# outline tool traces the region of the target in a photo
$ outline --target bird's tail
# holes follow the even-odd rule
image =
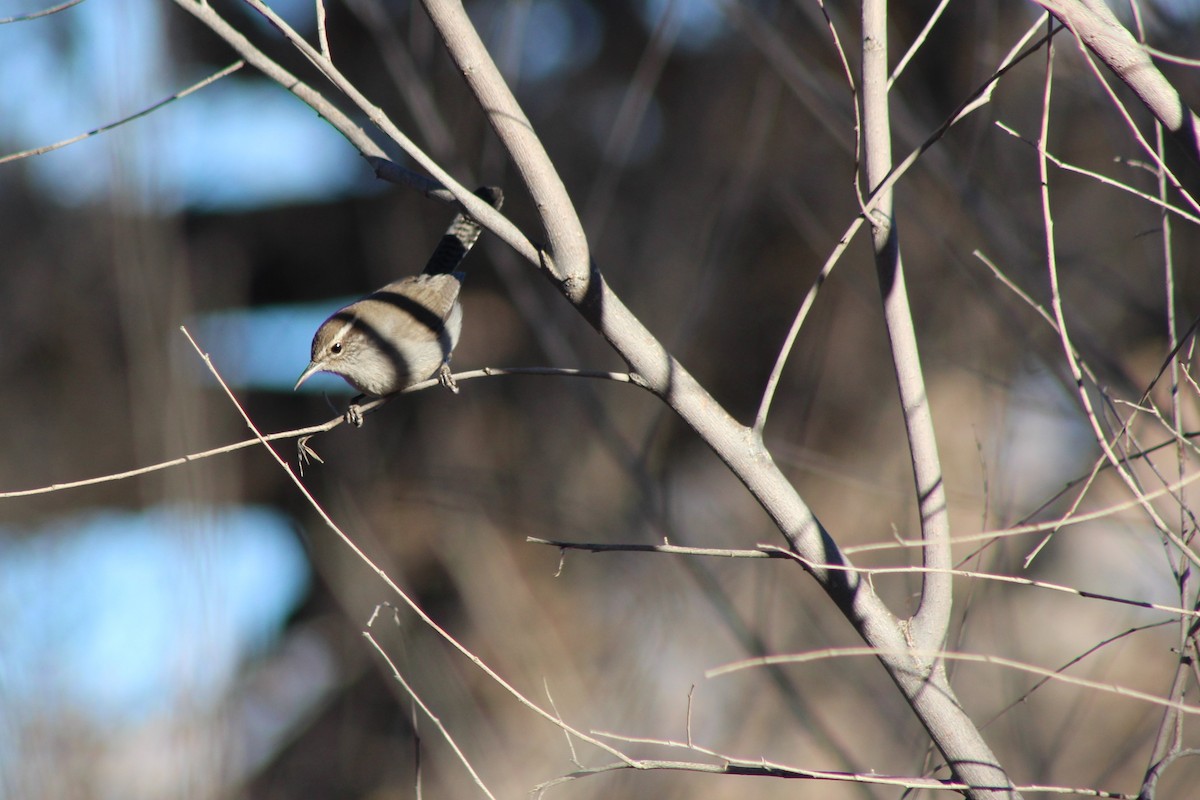
[[[455,216],[423,270],[423,274],[448,274],[455,273],[481,233],[481,226],[463,211]],[[476,190],[475,194],[498,210],[502,206],[503,194],[499,188],[483,186]]]

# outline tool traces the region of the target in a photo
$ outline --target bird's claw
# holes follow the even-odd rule
[[[439,369],[438,378],[440,384],[451,391],[455,394],[459,394],[459,388],[452,374],[448,364],[443,363]]]

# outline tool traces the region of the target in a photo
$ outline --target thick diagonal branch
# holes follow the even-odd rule
[[[1163,125],[1193,161],[1200,165],[1200,118],[1187,104],[1176,89],[1158,69],[1145,49],[1119,21],[1104,0],[1036,0],[1070,30],[1107,66],[1134,91],[1148,109]]]

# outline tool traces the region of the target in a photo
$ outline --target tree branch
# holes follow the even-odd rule
[[[1200,164],[1200,119],[1156,66],[1147,52],[1118,20],[1104,0],[1035,0],[1066,26],[1107,66],[1134,91],[1148,109],[1166,128],[1195,164]]]

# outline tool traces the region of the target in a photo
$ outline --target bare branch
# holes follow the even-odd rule
[[[0,24],[7,24],[26,21],[51,15],[68,9],[84,1],[82,0],[67,0],[67,2],[39,11],[0,19]]]
[[[1017,536],[1048,531],[1056,531],[1065,527],[1110,517],[1121,511],[1143,507],[1146,502],[1174,493],[1200,479],[1200,470],[1151,492],[1144,492],[1129,500],[1096,511],[1078,514],[1070,512],[1065,516],[1046,522],[1025,524],[968,535],[956,535],[952,537],[953,544],[987,541],[998,538]],[[845,553],[852,554],[899,548],[915,548],[924,546],[923,540],[902,538],[892,542],[849,546],[845,548]]]
[[[1052,81],[1053,45],[1047,49],[1047,66],[1043,95],[1043,109],[1038,148],[1038,165],[1042,205],[1046,261],[1050,279],[1052,308],[1064,354],[1072,375],[1080,404],[1092,429],[1094,437],[1108,461],[1135,497],[1140,499],[1142,508],[1160,533],[1175,544],[1183,555],[1200,567],[1200,558],[1161,517],[1148,501],[1143,490],[1121,461],[1101,427],[1083,376],[1064,316],[1062,296],[1058,274],[1053,219],[1049,193],[1048,160],[1045,156],[1048,129]]]
[[[986,654],[946,651],[920,652],[921,656],[956,661],[988,664],[1044,677],[1070,685],[1103,692],[1140,701],[1155,706],[1171,708],[1189,715],[1200,715],[1200,707],[1177,701],[1165,700],[1159,696],[1115,684],[1096,681],[1062,674],[1054,670],[1000,656]],[[709,678],[720,677],[744,670],[769,665],[792,664],[803,664],[839,658],[871,656],[879,658],[879,653],[870,647],[827,648],[828,649],[806,653],[772,656],[744,660],[708,670],[704,675]]]
[[[191,463],[254,446],[260,443],[291,439],[307,439],[318,433],[325,433],[345,423],[344,417],[340,415],[324,423],[273,433],[206,450],[135,469],[81,480],[22,490],[0,491],[0,500],[44,494],[125,479]],[[607,380],[622,383],[637,383],[629,374],[602,371],[540,367],[508,368],[487,367],[454,373],[452,377],[457,383],[479,378],[522,375],[568,377]],[[441,385],[437,377],[408,387],[402,394],[428,390]],[[360,405],[364,415],[375,411],[394,398],[385,396]]]
[[[339,527],[311,494],[290,466],[274,449],[259,431],[220,375],[211,359],[185,330],[188,340],[255,436],[257,442],[262,444],[287,476],[317,513],[326,526],[352,551],[354,555],[374,572],[397,597],[426,625],[528,710],[584,741],[624,761],[632,763],[631,759],[611,746],[569,726],[556,715],[546,711],[525,696],[435,621],[379,566]]]
[[[787,558],[790,554],[785,551],[774,552],[761,549],[753,550],[744,549],[740,550],[681,546],[666,544],[657,545],[643,544],[573,542],[561,540],[553,540],[528,536],[525,542],[556,547],[565,550],[581,550],[595,553],[606,552],[648,552],[677,555],[710,556],[732,558]]]
[[[563,292],[578,306],[592,290],[589,277],[591,267],[587,239],[568,193],[534,129],[481,41],[462,4],[456,0],[422,0],[426,10],[492,127],[508,152],[535,204],[548,240],[547,251],[541,254],[540,262],[555,278]]]
[[[936,791],[941,790],[961,792],[971,787],[953,781],[907,776],[889,776],[876,773],[858,773],[812,770],[770,762],[763,758],[752,759],[734,756],[688,742],[624,736],[597,730],[595,735],[630,743],[639,743],[692,751],[717,759],[723,763],[751,769],[766,767],[772,770],[768,777],[805,778],[835,782],[851,782],[871,785],[875,784]],[[1032,784],[1014,787],[1019,791],[1074,795],[1089,797],[1112,798],[1119,800],[1134,800],[1133,795],[1086,788]],[[668,762],[640,761],[641,768],[658,769],[657,764],[680,764],[679,769],[686,769],[689,762]],[[630,768],[617,764],[595,768],[596,772],[605,772],[617,769]],[[550,783],[558,783],[577,777],[583,777],[591,771],[564,776]],[[709,772],[712,765],[700,763],[700,771]]]
[[[755,417],[754,430],[761,437],[766,425],[777,387],[801,329],[815,301],[819,291],[869,215],[883,196],[881,192],[894,186],[917,162],[921,155],[943,137],[947,131],[972,113],[990,102],[992,91],[1002,76],[1013,67],[1038,50],[1048,37],[1043,37],[1023,52],[1021,50],[1042,26],[1039,21],[1028,28],[1002,60],[999,68],[982,84],[917,148],[892,170],[876,190],[877,194],[862,203],[862,213],[850,223],[827,258],[800,306],[776,357]]]
[[[744,550],[679,546],[667,544],[655,545],[632,543],[606,543],[551,540],[529,536],[525,542],[556,547],[565,550],[576,550],[594,553],[615,552],[637,552],[704,557],[735,558],[771,558],[804,561],[801,557],[790,551],[774,545],[760,544],[756,550]],[[1200,618],[1200,611],[1146,601],[1126,598],[1023,577],[958,569],[942,569],[947,575],[1025,586],[1073,595],[1085,599],[1097,600],[1167,613],[1185,618]],[[873,577],[887,575],[929,574],[936,571],[932,568],[911,566],[887,567],[855,567],[827,564],[806,564],[806,566],[848,571]]]
[[[1189,107],[1178,92],[1156,67],[1147,52],[1121,24],[1103,0],[1037,0],[1060,20],[1125,83],[1134,91],[1154,116],[1163,124],[1194,162],[1200,163],[1200,119]]]
[[[495,800],[495,796],[488,788],[440,719],[421,698],[404,678],[393,660],[382,647],[370,631],[363,631],[364,638],[373,646],[390,668],[395,679],[414,702],[435,726],[449,745],[456,756],[466,769],[474,782],[486,796]]]
[[[0,164],[46,153],[59,149],[113,129],[154,112],[160,108],[189,95],[241,69],[245,64],[245,60],[240,60],[192,85],[131,115],[76,136],[54,143],[0,157]]]
[[[1124,191],[1157,206],[1163,210],[1195,225],[1200,225],[1200,216],[1196,215],[1169,203],[1164,196],[1155,196],[1140,190],[1126,183],[1064,161],[1048,151],[1045,154],[1047,159],[1061,169],[1091,178],[1102,184]],[[1022,136],[1004,123],[997,121],[996,126],[1006,133],[1036,149],[1037,143]]]
[[[376,142],[335,104],[266,55],[203,0],[173,0],[177,5],[190,13],[220,36],[248,62],[314,109],[355,146],[380,178],[417,188],[428,196],[456,200],[482,225],[506,242],[531,263],[539,263],[537,249],[506,217],[449,175],[395,126],[378,107],[370,103],[332,63],[306,42],[269,8],[256,0],[246,0],[270,21],[342,92],[381,130],[432,175],[433,180],[394,163]]]
[[[863,135],[867,187],[876,199],[875,210],[868,215],[872,226],[876,270],[882,295],[883,309],[910,451],[922,533],[926,546],[922,551],[925,566],[934,570],[922,584],[919,607],[911,622],[911,638],[918,648],[936,647],[946,640],[951,610],[952,582],[941,570],[951,567],[949,513],[933,422],[909,302],[893,198],[890,187],[876,190],[892,168],[891,128],[888,93],[888,27],[885,0],[868,0],[863,7],[863,77],[862,81]],[[995,783],[998,776],[979,776],[983,785]],[[967,782],[974,782],[977,776],[967,773]]]

